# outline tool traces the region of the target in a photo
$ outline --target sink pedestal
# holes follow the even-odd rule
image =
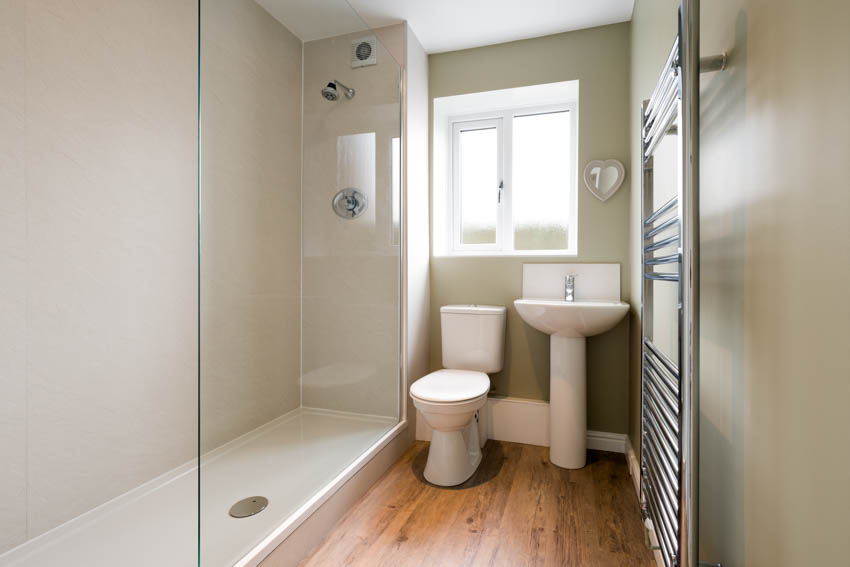
[[[578,301],[570,302],[551,299],[537,299],[528,298],[513,301],[517,311],[524,321],[536,329],[550,335],[550,462],[563,468],[576,469],[584,467],[586,463],[586,437],[587,433],[586,414],[586,337],[598,335],[611,329],[625,316],[629,308],[628,304],[618,301]]]
[[[571,469],[578,469],[584,467],[586,463],[586,339],[582,337],[575,338],[559,336],[552,334],[550,341],[550,461],[559,467]]]

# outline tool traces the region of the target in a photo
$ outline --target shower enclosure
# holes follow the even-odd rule
[[[0,3],[0,540],[0,567],[257,565],[402,428],[403,205],[401,140],[403,23],[371,30],[344,0],[136,0],[129,2],[17,0]]]
[[[400,402],[400,66],[381,40],[403,42],[401,25],[372,32],[343,0],[304,3],[287,0],[201,0],[200,431],[200,536],[202,565],[232,565],[264,539],[285,536],[286,521],[398,423]]]

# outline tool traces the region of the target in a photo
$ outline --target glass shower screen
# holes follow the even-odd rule
[[[371,31],[344,0],[300,2],[284,0],[200,0],[201,207],[200,240],[200,558],[203,566],[232,565],[272,540],[280,541],[319,495],[399,422],[401,233],[400,194],[400,66],[386,45],[403,45],[403,24]]]

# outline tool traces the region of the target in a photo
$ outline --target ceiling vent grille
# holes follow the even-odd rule
[[[368,36],[352,41],[351,46],[351,67],[355,68],[373,65],[377,65],[377,40],[375,36]]]

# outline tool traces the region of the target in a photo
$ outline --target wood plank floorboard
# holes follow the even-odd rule
[[[437,487],[424,480],[423,473],[429,444],[417,441],[335,526],[321,545],[300,564],[304,567],[465,567],[470,566],[527,567],[655,567],[652,552],[646,547],[638,504],[624,455],[590,450],[587,467],[579,470],[563,470],[548,462],[548,448],[488,440],[481,464],[471,479],[456,488]]]

